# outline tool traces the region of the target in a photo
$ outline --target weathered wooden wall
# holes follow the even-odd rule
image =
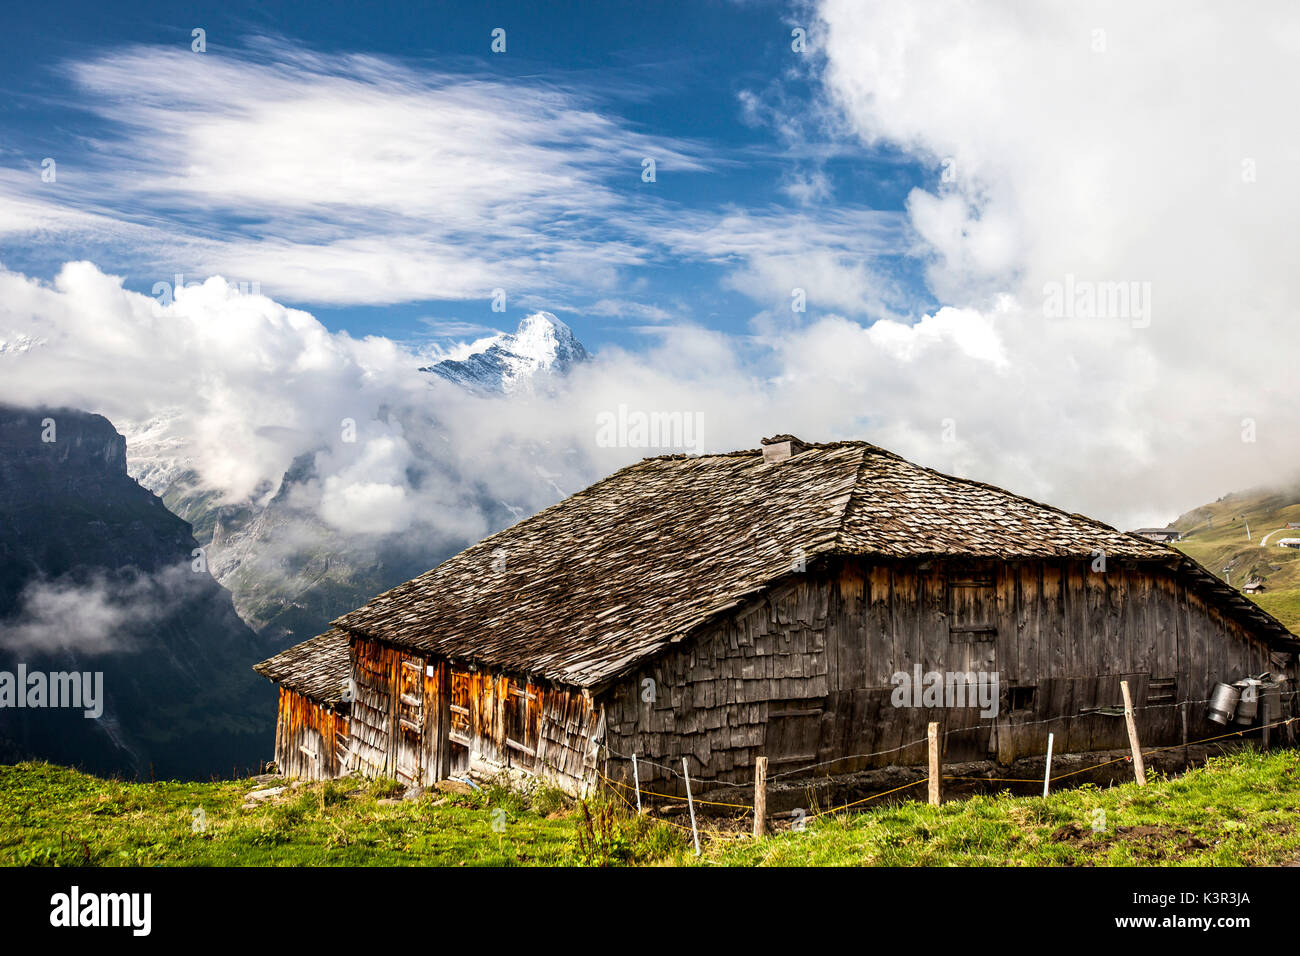
[[[1093,573],[1088,562],[861,564],[851,561],[799,575],[612,689],[606,695],[610,776],[630,778],[629,754],[678,769],[683,755],[703,782],[749,780],[755,755],[768,755],[773,774],[819,762],[821,774],[924,761],[925,753],[924,737],[929,720],[944,723],[946,760],[1009,759],[1043,752],[1051,730],[1058,753],[1125,747],[1124,720],[1088,711],[1120,704],[1119,680],[1129,679],[1145,746],[1181,742],[1180,702],[1205,700],[1215,682],[1276,669],[1264,644],[1167,571],[1116,567]],[[893,706],[893,675],[918,666],[925,672],[997,672],[1000,686],[999,716],[983,718],[977,710]],[[1190,738],[1210,735],[1202,703],[1187,704]],[[642,782],[680,789],[674,780],[647,763]]]
[[[345,770],[344,762],[349,742],[348,716],[323,707],[293,690],[281,686],[279,695],[276,734],[275,759],[280,772],[292,777],[310,780],[332,779]]]
[[[581,691],[532,682],[526,678],[460,670],[448,664],[453,684],[459,682],[462,694],[452,695],[467,701],[469,711],[458,734],[453,729],[453,749],[458,735],[467,744],[468,769],[488,775],[507,769],[529,773],[573,793],[584,792],[596,783],[597,749],[601,731],[601,713]]]
[[[596,783],[597,749],[601,726],[599,712],[580,691],[533,682],[526,678],[464,669],[443,661],[438,670],[447,675],[448,734],[444,745],[450,751],[445,770],[437,771],[432,761],[425,768],[428,781],[469,771],[490,776],[506,769],[530,774],[574,793],[584,792]]]
[[[423,737],[422,780],[428,783],[451,776],[448,741],[445,735],[449,720],[448,671],[446,662],[436,662],[426,663],[423,692],[425,720]]]
[[[352,662],[356,691],[351,720],[353,767],[367,776],[394,776],[403,782],[426,784],[471,771],[490,776],[505,769],[535,775],[573,793],[587,790],[596,782],[597,746],[602,731],[601,712],[581,691],[536,683],[523,677],[487,672],[398,650],[374,641],[361,639],[352,641]]]
[[[603,708],[577,690],[558,687],[538,688],[540,698],[537,754],[534,773],[571,793],[581,794],[598,785],[598,760],[605,733]]]
[[[351,768],[368,777],[393,776],[396,762],[394,725],[396,720],[395,706],[397,671],[402,655],[397,650],[373,641],[352,641],[350,653],[353,679],[355,684],[355,698],[352,704],[350,726]]]

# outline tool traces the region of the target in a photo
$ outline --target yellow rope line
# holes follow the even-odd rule
[[[1124,756],[1097,764],[1058,775],[1051,778],[1052,782],[1082,773],[1098,769],[1111,764],[1121,762],[1133,760],[1131,756]]]
[[[636,811],[637,807],[621,793],[613,791],[617,797],[625,803],[629,809],[629,810]],[[597,771],[602,778],[605,776]]]
[[[1289,724],[1300,718],[1292,717],[1259,727],[1248,727],[1241,730],[1188,742],[1187,744],[1168,745],[1143,751],[1143,757],[1163,751],[1181,748],[1241,735],[1250,732]],[[998,778],[990,777],[945,775],[944,779],[988,781],[989,782],[1008,782],[1038,784],[1043,780],[1035,778]],[[1049,781],[1053,782],[1123,761],[1132,761],[1132,755],[1126,755],[1114,759],[1051,777]]]
[[[915,781],[887,791],[869,796],[819,813],[809,815],[810,820],[833,813],[837,813],[849,808],[907,789],[929,780],[924,777]],[[642,791],[643,794],[648,793],[681,803],[688,803],[685,798],[671,795]],[[733,804],[724,804],[710,803],[710,805],[738,808],[752,814],[752,807]],[[597,771],[598,776],[606,782],[625,789],[632,789],[611,779]],[[690,828],[665,820],[659,821],[689,832]],[[708,830],[700,830],[715,835],[727,835],[724,831]],[[635,809],[632,803],[620,793],[618,795],[630,808]],[[708,803],[697,799],[692,797],[694,803]]]
[[[1263,725],[1259,727],[1248,727],[1241,730],[1228,733],[1214,737],[1188,742],[1188,744],[1169,745],[1155,748],[1149,751],[1144,751],[1144,755],[1170,749],[1177,749],[1187,746],[1214,741],[1244,734],[1256,730],[1266,729],[1289,724],[1300,718],[1294,717],[1280,720],[1268,725]]]
[[[697,804],[733,808],[745,810],[753,809],[748,805],[708,801],[692,796],[692,801]],[[686,802],[686,798],[650,791],[643,788],[639,791],[642,795],[659,797],[680,802]],[[600,773],[601,778],[614,786],[627,790],[631,793],[635,788],[606,777]]]
[[[1143,756],[1242,735],[1249,732],[1286,725],[1300,719],[1300,717],[1292,717],[1259,727],[1251,727],[1186,743],[1153,748],[1143,752]],[[916,781],[817,813],[809,815],[809,819],[815,819],[842,811],[910,788],[927,781],[929,777],[922,777]],[[682,803],[695,803],[743,810],[752,814],[752,807],[745,805],[707,801],[692,797],[689,802],[686,798],[642,789],[641,794]],[[1037,784],[1042,781],[1035,778],[1009,778],[945,775],[942,779]],[[1051,777],[1048,782],[1053,782],[1120,762],[1133,760],[1130,754]],[[713,837],[733,837],[729,832],[696,827],[692,828],[658,817],[656,821],[689,833],[701,833]],[[629,809],[635,812],[637,807],[620,790],[634,791],[635,788],[611,779],[597,770],[597,775],[607,783],[620,789],[613,791]]]
[[[733,835],[724,831],[701,827],[697,824],[694,830],[690,827],[663,818],[653,818],[658,822],[683,831],[689,833],[697,832],[712,837],[729,837]],[[614,791],[617,796],[626,804],[629,810],[636,814],[636,806],[621,793]],[[617,781],[612,780],[598,770],[597,775],[606,782],[620,787]],[[667,799],[682,803],[687,803],[686,798],[657,794]],[[747,813],[752,813],[752,808],[744,807]],[[702,802],[693,798],[693,802]],[[722,806],[738,806],[722,804]]]
[[[915,786],[920,783],[928,782],[928,778],[924,777],[911,783],[877,794],[834,808],[812,815],[813,819],[832,813],[837,813],[845,809]]]
[[[809,819],[815,819],[849,809],[913,787],[928,781],[929,777],[922,777],[916,781],[817,813],[809,815]],[[1257,728],[1252,727],[1183,744],[1165,746],[1142,752],[1144,756],[1164,750],[1175,749],[1241,735],[1248,732],[1290,724],[1300,717],[1292,717]],[[702,828],[697,825],[692,828],[661,818],[656,821],[688,833],[701,833],[713,837],[735,838],[733,834],[722,831]],[[1051,782],[1123,761],[1131,761],[1132,756],[1124,756],[1052,777]],[[971,777],[945,775],[944,779],[963,779],[993,782],[1040,783],[1036,779]],[[692,797],[690,802],[741,809],[752,812],[752,808],[743,805],[720,803],[698,800]],[[685,798],[648,791],[642,793],[682,803],[688,802]],[[597,775],[606,782],[618,788],[630,790],[635,789],[612,779],[597,771]],[[632,811],[636,809],[633,803],[621,793],[613,791]]]

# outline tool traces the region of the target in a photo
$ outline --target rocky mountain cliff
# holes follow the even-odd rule
[[[213,575],[233,593],[239,616],[277,649],[305,640],[327,629],[329,621],[383,591],[420,574],[461,549],[467,542],[452,542],[423,528],[414,534],[367,535],[340,531],[320,518],[316,504],[319,486],[314,453],[300,455],[268,500],[225,504],[203,488],[195,471],[182,471],[160,490],[167,507],[191,522],[207,553]],[[447,467],[430,448],[417,446],[426,469],[435,470]],[[493,502],[483,501],[479,506],[494,511]],[[437,515],[430,515],[429,523],[436,526]],[[500,508],[502,523],[510,517]]]
[[[274,722],[274,689],[249,669],[270,650],[237,616],[230,596],[195,558],[198,545],[190,526],[127,474],[125,438],[103,417],[69,409],[22,409],[0,405],[0,673],[102,672],[102,715],[92,720],[80,709],[18,708],[0,694],[0,760],[34,756],[98,772],[141,776],[200,778],[251,767],[271,754]]]

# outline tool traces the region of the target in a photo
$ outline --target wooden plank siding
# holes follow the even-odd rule
[[[349,737],[348,716],[325,707],[290,689],[281,686],[279,693],[275,751],[275,760],[279,771],[287,776],[308,780],[334,779],[344,771]]]
[[[1214,683],[1272,670],[1267,645],[1209,603],[1167,568],[1109,563],[1105,571],[1094,571],[1088,560],[1011,562],[891,562],[871,564],[848,558],[786,582],[606,691],[610,776],[630,781],[629,754],[639,755],[642,782],[652,789],[681,790],[680,780],[656,765],[679,769],[683,755],[702,784],[750,780],[754,757],[766,755],[775,774],[820,762],[819,773],[838,773],[893,764],[923,764],[926,722],[939,720],[947,731],[944,760],[1010,759],[1044,753],[1048,731],[1056,733],[1056,752],[1079,752],[1126,747],[1124,720],[1098,711],[1120,704],[1119,681],[1128,680],[1137,706],[1145,708],[1154,681],[1158,697],[1137,715],[1144,746],[1181,743],[1180,706],[1186,701],[1192,739],[1212,733],[1203,709]],[[997,718],[981,717],[978,708],[894,707],[892,676],[920,665],[923,672],[997,672],[1001,697]],[[1294,660],[1285,671],[1295,681]]]
[[[572,793],[586,792],[596,784],[603,714],[587,693],[511,675],[490,673],[455,662],[433,660],[371,640],[357,639],[352,642],[353,673],[356,685],[351,741],[355,769],[367,776],[394,776],[403,783],[427,785],[470,772],[490,776],[505,771],[518,771],[542,778]]]
[[[394,775],[396,759],[396,741],[395,737],[397,669],[402,658],[401,652],[375,641],[352,641],[350,654],[355,691],[350,723],[351,765],[357,772],[370,777],[390,777]]]

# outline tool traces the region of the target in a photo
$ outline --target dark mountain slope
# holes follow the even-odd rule
[[[88,720],[81,710],[0,706],[0,759],[32,756],[126,776],[205,777],[251,766],[272,752],[274,691],[250,669],[268,650],[236,614],[230,596],[195,559],[192,528],[126,474],[125,439],[102,417],[70,409],[36,410],[0,406],[0,671],[16,674],[20,663],[29,672],[103,672],[103,715]]]

